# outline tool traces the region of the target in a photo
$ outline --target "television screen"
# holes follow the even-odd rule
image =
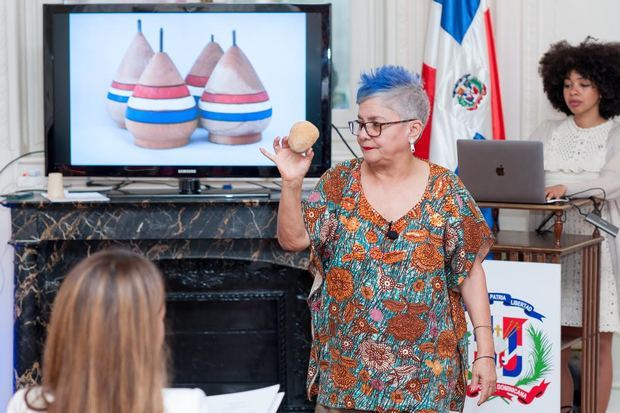
[[[44,5],[44,55],[46,142],[46,170],[73,176],[274,177],[279,175],[274,165],[258,151],[260,146],[270,148],[273,137],[287,135],[294,122],[306,119],[319,127],[320,138],[314,146],[315,156],[308,176],[320,176],[330,165],[330,5],[255,4],[109,4],[105,5]]]

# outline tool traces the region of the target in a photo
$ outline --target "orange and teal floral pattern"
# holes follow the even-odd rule
[[[493,242],[492,235],[471,196],[456,176],[444,168],[431,164],[428,183],[421,200],[401,218],[391,224],[379,214],[365,198],[360,181],[361,161],[353,160],[338,165],[326,172],[303,205],[304,218],[311,241],[310,271],[315,277],[308,301],[311,312],[313,341],[308,372],[308,397],[317,396],[317,402],[327,407],[385,412],[430,412],[462,411],[465,395],[467,357],[466,324],[462,299],[456,288],[466,278],[477,255],[484,256]],[[395,240],[386,237],[388,226],[399,234]]]

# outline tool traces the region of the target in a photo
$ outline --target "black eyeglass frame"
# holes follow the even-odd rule
[[[362,122],[358,120],[350,121],[348,122],[349,130],[354,136],[358,136],[362,129],[364,129],[369,137],[374,138],[378,137],[381,135],[384,126],[389,126],[389,125],[402,123],[419,120],[415,118],[410,118],[412,119],[407,119],[403,120],[387,122],[375,122],[377,121]],[[366,126],[366,125],[371,123],[379,126],[379,133],[375,134],[370,133]],[[356,123],[359,125],[359,129],[358,134],[354,133],[354,126]]]

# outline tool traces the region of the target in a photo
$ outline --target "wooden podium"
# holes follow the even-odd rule
[[[580,199],[568,204],[552,204],[548,205],[477,202],[479,208],[492,208],[497,223],[498,209],[513,209],[548,212],[555,214],[554,233],[540,235],[535,232],[517,231],[502,231],[495,227],[496,241],[492,249],[495,259],[502,260],[547,263],[560,263],[560,257],[572,254],[582,254],[582,290],[583,294],[582,311],[582,329],[562,328],[562,350],[568,349],[581,340],[582,346],[581,375],[581,413],[596,413],[597,403],[599,328],[599,279],[600,245],[603,239],[596,228],[592,236],[562,234],[562,220],[564,213],[574,205],[581,207],[591,203],[590,199]],[[577,337],[574,333],[575,329],[579,332]]]

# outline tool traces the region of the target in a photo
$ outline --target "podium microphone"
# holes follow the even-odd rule
[[[602,218],[596,210],[589,213],[585,216],[585,220],[589,223],[593,225],[597,228],[605,232],[615,238],[619,232],[619,228],[610,223]]]
[[[388,228],[386,234],[387,237],[391,240],[395,240],[397,239],[399,235],[398,232],[392,229],[392,222],[391,220],[388,224]]]

